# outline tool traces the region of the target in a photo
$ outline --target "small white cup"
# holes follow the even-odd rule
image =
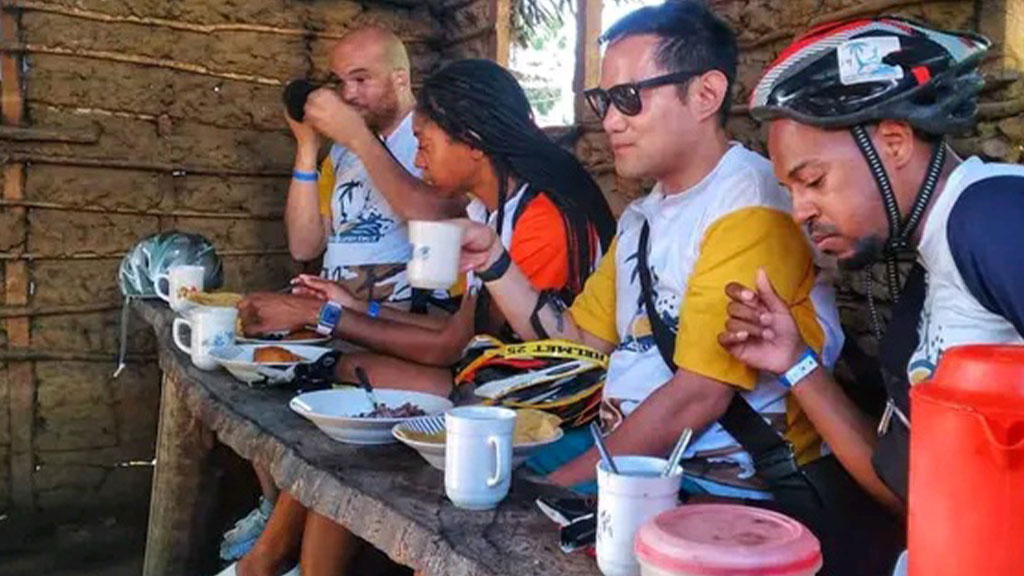
[[[190,313],[187,318],[175,318],[172,327],[172,333],[175,344],[185,353],[190,355],[194,365],[203,370],[215,370],[219,364],[208,354],[211,348],[233,345],[236,337],[235,326],[238,313],[238,309],[231,307],[203,307]],[[189,346],[185,345],[181,337],[181,327],[188,327],[191,333]]]
[[[634,537],[637,530],[650,519],[662,512],[676,507],[682,479],[682,468],[678,467],[668,477],[660,477],[667,463],[666,459],[643,456],[618,456],[613,458],[619,474],[612,474],[601,461],[597,466],[598,504],[596,547],[598,567],[604,576],[640,576],[640,568],[634,553]]]
[[[453,409],[446,413],[445,486],[447,496],[457,507],[473,510],[485,510],[494,508],[506,497],[510,488],[512,445],[516,413],[506,408],[479,406],[470,406]]]
[[[424,221],[416,220],[408,222],[409,238],[412,248],[412,255],[407,267],[407,277],[411,286],[422,289],[447,289],[456,283],[459,270],[462,234],[462,227],[452,221]]]
[[[177,312],[182,312],[192,307],[186,297],[189,291],[195,291],[200,292],[204,290],[204,281],[205,269],[201,266],[187,265],[171,266],[167,273],[158,275],[154,284],[155,291],[158,296],[169,303],[171,309]],[[165,282],[167,286],[167,291],[162,290],[161,287]]]

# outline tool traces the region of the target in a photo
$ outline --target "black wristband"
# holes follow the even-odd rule
[[[512,263],[511,258],[507,250],[502,249],[501,255],[493,264],[486,269],[476,272],[476,276],[481,280],[485,282],[491,282],[500,279],[507,271]]]

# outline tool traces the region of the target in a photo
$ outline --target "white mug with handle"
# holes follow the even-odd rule
[[[458,507],[471,510],[485,510],[494,508],[508,495],[511,481],[511,463],[513,434],[517,413],[506,408],[481,406],[468,406],[451,410],[445,415],[446,436],[445,459],[445,487],[448,498]]]
[[[182,312],[191,307],[186,297],[189,291],[200,292],[204,290],[204,284],[205,268],[201,266],[189,265],[179,265],[170,267],[167,273],[159,274],[154,281],[154,290],[159,297],[169,303],[171,309],[177,312]],[[163,291],[160,286],[167,285],[167,290]]]
[[[203,307],[188,315],[188,319],[180,317],[175,318],[172,327],[172,333],[175,344],[185,353],[190,355],[194,365],[203,370],[215,370],[218,366],[217,361],[208,354],[211,348],[233,345],[236,337],[235,326],[238,313],[238,309],[231,307]],[[191,333],[190,345],[185,345],[182,339],[181,332],[182,327],[188,327]]]
[[[452,221],[432,221],[414,220],[408,222],[408,233],[412,249],[412,255],[407,267],[407,278],[411,287],[423,289],[446,289],[455,284],[458,278],[463,230],[460,225]]]

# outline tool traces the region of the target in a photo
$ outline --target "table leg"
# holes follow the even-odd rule
[[[213,435],[185,405],[181,387],[184,385],[176,375],[165,373],[163,377],[156,452],[156,464],[152,487],[148,529],[143,572],[144,576],[195,576],[200,566],[199,552],[209,537],[209,516],[213,508],[212,498],[215,492],[215,467],[212,461]]]

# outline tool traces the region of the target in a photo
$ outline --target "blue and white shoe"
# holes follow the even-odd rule
[[[252,547],[263,531],[273,509],[273,504],[261,497],[258,507],[254,509],[247,515],[236,522],[234,526],[225,533],[220,548],[220,558],[226,561],[235,561],[243,557]]]
[[[234,562],[216,575],[217,576],[237,576],[236,565],[237,567],[237,562]],[[292,569],[281,575],[282,576],[302,576],[298,564],[292,568]]]

